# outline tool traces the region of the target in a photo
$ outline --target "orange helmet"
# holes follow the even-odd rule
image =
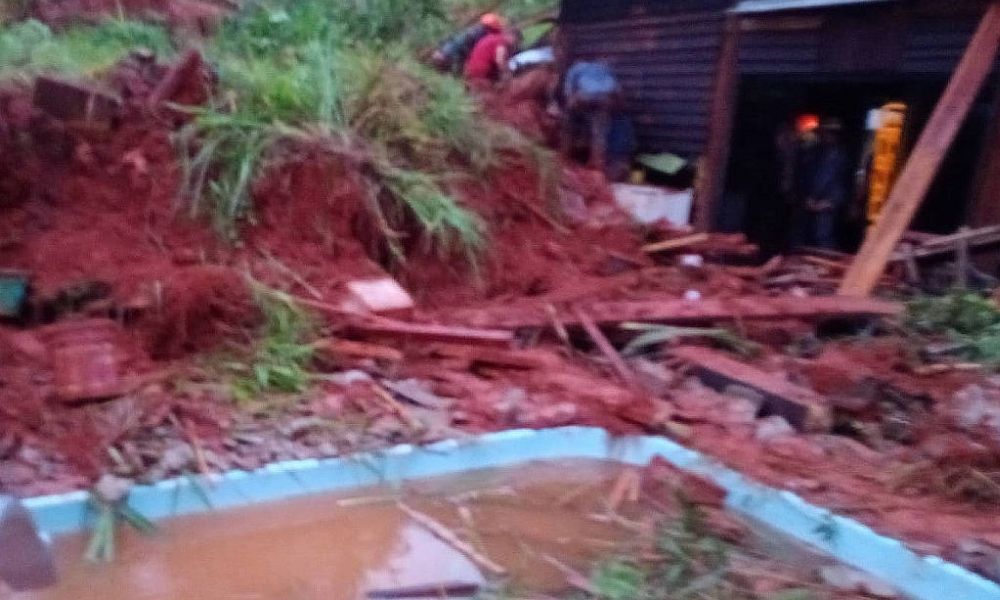
[[[504,28],[504,21],[500,16],[494,13],[486,13],[480,17],[480,24],[491,30],[498,31]]]
[[[810,133],[815,131],[821,126],[821,120],[819,116],[814,114],[801,114],[796,119],[796,131],[800,134]]]

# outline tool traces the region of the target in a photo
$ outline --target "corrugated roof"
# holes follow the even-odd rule
[[[738,14],[749,14],[774,12],[788,10],[798,10],[815,8],[889,2],[894,0],[741,0],[730,12]]]

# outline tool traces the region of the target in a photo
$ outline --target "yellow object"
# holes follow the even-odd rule
[[[881,122],[875,133],[869,183],[867,216],[869,223],[874,223],[880,215],[888,198],[897,175],[906,110],[906,105],[901,103],[888,103],[881,108]]]

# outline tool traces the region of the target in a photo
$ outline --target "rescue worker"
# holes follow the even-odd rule
[[[516,49],[519,41],[519,32],[511,30],[489,33],[478,41],[469,56],[464,67],[464,76],[470,88],[475,89],[489,88],[495,83],[506,78],[509,73],[509,60]]]
[[[504,29],[504,23],[503,18],[493,12],[482,15],[477,23],[461,31],[444,42],[432,55],[432,61],[435,67],[442,71],[457,74],[461,73],[470,54],[477,43],[484,37],[492,33],[499,33]]]
[[[568,158],[573,152],[576,133],[581,128],[589,129],[589,168],[605,171],[607,167],[607,153],[609,137],[612,127],[614,114],[622,101],[622,90],[609,65],[602,62],[590,62],[580,61],[573,64],[566,73],[562,89],[564,108],[560,145],[563,155]]]
[[[846,153],[840,141],[842,126],[838,120],[827,120],[820,124],[815,139],[807,139],[799,146],[796,168],[796,186],[793,231],[793,244],[799,246],[811,246],[833,250],[836,246],[836,229],[839,213],[849,199],[849,166]]]

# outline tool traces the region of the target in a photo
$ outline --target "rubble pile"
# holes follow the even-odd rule
[[[144,109],[122,112],[113,124],[65,124],[15,92],[0,100],[0,190],[0,266],[28,280],[32,298],[24,314],[0,326],[0,490],[31,495],[86,488],[106,472],[144,482],[182,474],[256,468],[273,461],[330,456],[402,442],[422,443],[508,428],[595,425],[620,434],[648,432],[671,436],[759,479],[861,520],[922,550],[969,564],[993,579],[1000,543],[997,507],[1000,382],[954,363],[920,361],[907,338],[893,331],[903,307],[893,301],[830,296],[845,266],[829,256],[802,255],[763,260],[743,237],[633,225],[600,175],[557,162],[557,193],[548,196],[538,174],[511,156],[482,182],[467,183],[462,201],[489,223],[489,247],[473,270],[431,253],[416,254],[402,266],[389,262],[375,239],[349,163],[308,155],[268,173],[253,189],[256,212],[235,244],[220,239],[206,223],[189,217],[177,200],[182,169],[171,144],[172,118],[154,118]],[[268,318],[258,301],[259,288],[274,290],[317,322],[310,339],[281,339],[308,368],[305,391],[242,397],[233,392],[231,350],[255,344],[255,332]],[[292,367],[251,373],[265,389]],[[195,88],[212,84],[203,70],[189,69]],[[129,96],[135,107],[149,101],[141,92]],[[930,464],[941,480],[919,476]],[[89,91],[72,96],[93,104]]]

